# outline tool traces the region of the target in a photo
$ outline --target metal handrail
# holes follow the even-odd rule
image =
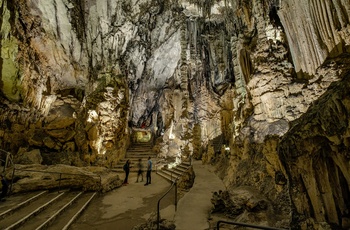
[[[11,153],[6,151],[2,149],[0,149],[0,153],[5,153],[6,155],[6,157],[5,161],[1,160],[0,161],[4,162],[5,164],[3,170],[2,174],[3,173],[5,173],[7,166],[8,168],[9,161],[13,167],[14,164],[12,160],[12,155]]]
[[[286,230],[286,229],[270,227],[255,225],[243,223],[238,222],[234,222],[224,221],[221,220],[217,222],[217,230],[221,229],[220,228],[220,224],[222,223],[231,225],[235,225],[240,226],[254,228],[258,229],[273,230]]]
[[[12,179],[11,178],[10,192],[11,192],[13,181],[16,169],[18,171],[24,171],[35,172],[44,173],[55,174],[59,174],[59,183],[58,187],[59,191],[61,189],[61,185],[62,175],[68,175],[79,176],[83,176],[90,177],[89,175],[76,173],[67,173],[61,172],[49,171],[37,170],[23,169],[15,168],[14,166],[13,170]],[[95,177],[98,176],[99,178],[99,190],[103,189],[102,188],[102,179],[100,175],[94,175]]]
[[[157,207],[157,230],[161,229],[160,228],[160,202],[171,190],[175,185],[175,199],[174,204],[175,202],[175,213],[177,210],[177,182],[179,179],[184,173],[184,172],[182,173],[178,176],[177,176],[166,193],[158,200]],[[189,167],[188,167],[186,171],[187,171]]]
[[[175,184],[175,211],[177,211],[177,182],[178,178],[176,178],[174,182],[171,185],[167,192],[158,200],[157,207],[157,230],[161,229],[160,228],[160,202],[171,190],[174,186]]]

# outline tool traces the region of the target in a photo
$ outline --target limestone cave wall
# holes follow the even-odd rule
[[[291,198],[294,210],[292,223],[300,223],[303,228],[310,226],[317,228],[321,227],[315,223],[328,223],[334,228],[338,228],[341,226],[346,229],[349,223],[349,196],[350,192],[349,187],[349,121],[349,72],[342,80],[333,84],[327,92],[311,106],[309,110],[299,119],[293,122],[290,129],[282,139],[278,147],[282,162],[286,169],[291,186],[290,189]]]
[[[334,227],[349,227],[349,161],[346,156],[347,136],[347,92],[350,5],[347,0],[251,0],[217,0],[213,1],[189,0],[97,0],[47,0],[43,1],[3,0],[0,4],[1,49],[0,64],[0,147],[18,156],[39,148],[45,163],[51,162],[77,165],[96,164],[111,166],[123,157],[129,144],[132,128],[144,128],[157,135],[156,148],[160,157],[184,160],[190,156],[218,166],[217,172],[222,178],[230,192],[238,188],[246,188],[247,193],[254,192],[269,203],[269,214],[259,219],[239,212],[236,219],[279,227],[292,227],[306,229]],[[213,140],[220,140],[221,151],[214,146]],[[322,176],[330,178],[322,182]]]
[[[229,187],[233,192],[237,187],[255,187],[271,201],[276,211],[287,219],[288,213],[292,214],[290,224],[293,228],[310,229],[335,228],[349,228],[348,208],[345,204],[349,198],[348,192],[349,182],[345,180],[350,161],[341,156],[345,153],[327,141],[326,148],[322,143],[331,130],[341,133],[346,132],[346,126],[338,130],[340,124],[334,125],[334,119],[341,124],[347,123],[346,110],[346,100],[344,95],[335,101],[332,96],[338,89],[347,95],[346,87],[334,87],[334,83],[346,78],[348,74],[348,43],[347,39],[349,14],[347,10],[349,6],[346,1],[274,1],[266,5],[264,1],[253,1],[249,3],[242,1],[240,10],[250,17],[238,17],[235,21],[252,32],[242,34],[249,42],[238,46],[241,51],[237,55],[239,72],[235,71],[236,93],[241,100],[234,104],[231,115],[232,140],[230,140],[230,152],[223,151],[221,158],[217,161],[219,171]],[[333,157],[342,159],[330,161],[324,158],[325,152]],[[278,226],[284,226],[277,219],[271,219],[269,223],[274,223]],[[316,110],[322,122],[314,122]],[[342,146],[343,139],[334,137],[339,140],[335,146]],[[333,118],[331,111],[337,111],[338,115]],[[320,129],[324,131],[315,135],[314,131]],[[240,91],[238,85],[239,80],[242,86]],[[253,221],[248,216],[244,220]],[[337,175],[326,174],[331,171]],[[326,149],[338,149],[330,152]],[[341,166],[344,172],[339,173]]]

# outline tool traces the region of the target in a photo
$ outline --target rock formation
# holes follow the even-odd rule
[[[90,191],[107,192],[118,187],[121,187],[123,180],[114,172],[104,167],[95,167],[91,166],[87,167],[75,167],[62,164],[48,165],[33,164],[27,165],[22,165],[16,164],[16,169],[9,171],[5,176],[10,179],[10,194],[16,193],[41,190],[48,190],[52,189],[56,190],[77,189],[85,191]]]
[[[122,0],[118,1],[106,0],[47,0],[43,1],[3,0],[0,4],[1,50],[0,63],[0,148],[12,153],[17,163],[65,164],[77,166],[96,166],[113,167],[125,154],[134,128],[147,130],[153,132],[159,157],[175,158],[177,162],[189,157],[218,165],[217,173],[222,177],[231,195],[238,187],[257,192],[262,200],[268,200],[273,213],[280,213],[281,221],[269,224],[279,227],[289,227],[305,229],[336,228],[349,228],[350,179],[348,149],[348,91],[350,28],[350,3],[345,0],[236,0],[197,1],[191,0]]]

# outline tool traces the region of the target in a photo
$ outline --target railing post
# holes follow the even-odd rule
[[[178,181],[180,176],[176,176],[174,181],[172,181],[172,183],[168,191],[158,200],[157,207],[157,230],[161,229],[160,228],[160,202],[171,190],[175,185],[175,213],[177,210],[177,206],[178,200],[177,196],[179,195],[177,194],[178,188]],[[172,172],[171,170],[171,180],[172,178],[173,170]],[[188,168],[185,170],[188,170],[189,166]]]
[[[177,210],[177,180],[175,180],[175,213]]]
[[[58,188],[60,192],[61,182],[62,172],[61,174],[60,172],[59,183],[59,185]]]
[[[161,229],[160,228],[160,200],[158,200],[157,209],[157,230]]]
[[[13,169],[11,181],[9,192],[10,193],[12,193],[12,187],[15,173],[15,169],[16,170],[14,166]]]
[[[7,166],[8,168],[8,163],[10,155],[7,151],[6,156],[6,158],[4,167],[3,172],[4,174],[6,171]]]

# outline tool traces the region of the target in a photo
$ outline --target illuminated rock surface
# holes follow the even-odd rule
[[[40,158],[19,157],[24,153],[41,153],[42,165],[59,163],[77,166],[114,166],[123,158],[129,145],[132,128],[144,128],[153,132],[156,136],[154,149],[160,157],[178,162],[191,156],[216,165],[218,174],[230,191],[243,186],[259,192],[284,219],[282,227],[300,227],[305,230],[331,226],[349,228],[350,197],[349,134],[349,37],[350,6],[348,1],[267,0],[263,1],[171,1],[90,0],[86,1],[48,0],[43,1],[5,0],[0,5],[1,50],[0,65],[0,148],[12,153],[17,161],[40,161]],[[221,152],[211,144],[216,137],[220,142]]]

